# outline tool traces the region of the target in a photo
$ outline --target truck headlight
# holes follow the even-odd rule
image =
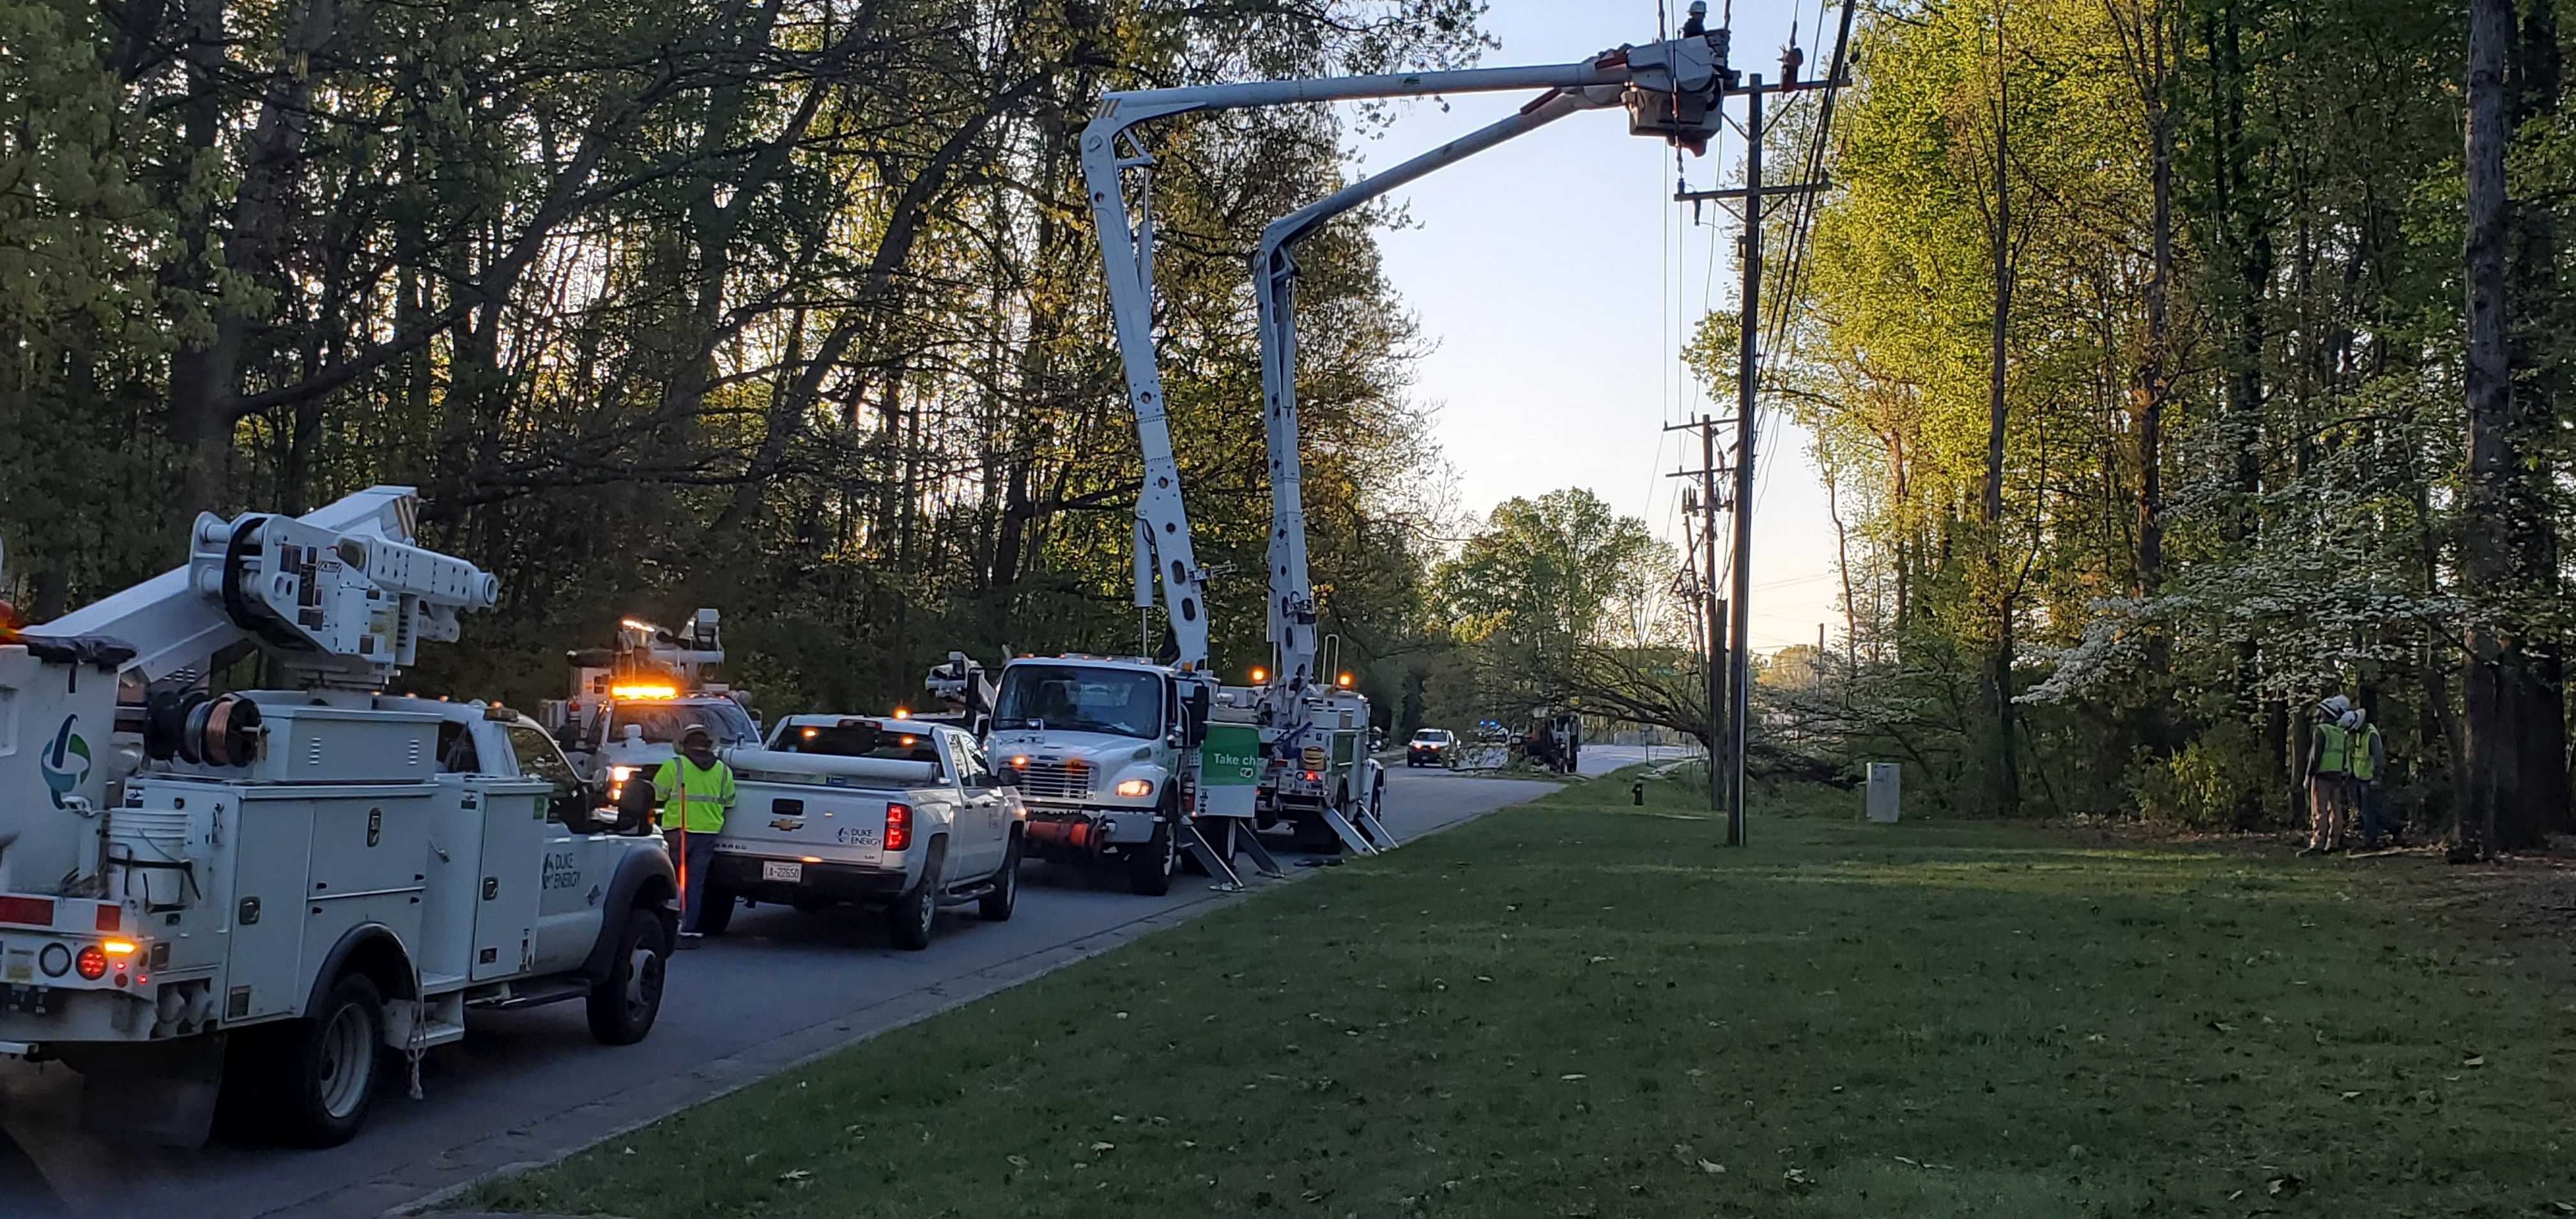
[[[1129,798],[1145,798],[1153,793],[1154,785],[1149,779],[1129,779],[1120,782],[1115,789],[1118,796]]]

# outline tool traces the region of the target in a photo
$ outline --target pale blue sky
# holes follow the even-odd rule
[[[1580,485],[1679,543],[1678,484],[1667,476],[1690,444],[1688,468],[1699,467],[1696,438],[1662,433],[1663,424],[1698,413],[1731,414],[1731,402],[1712,404],[1678,370],[1678,344],[1711,303],[1731,307],[1740,273],[1734,258],[1735,222],[1712,208],[1709,227],[1688,227],[1688,206],[1671,203],[1676,170],[1668,147],[1629,135],[1616,110],[1572,117],[1400,191],[1418,227],[1380,235],[1390,274],[1436,349],[1420,366],[1419,399],[1436,406],[1435,431],[1459,475],[1464,506],[1480,514],[1506,497]],[[1758,651],[1815,640],[1820,621],[1842,634],[1831,522],[1803,432],[1773,419],[1762,442],[1753,569],[1752,641]],[[1483,58],[1486,66],[1565,62],[1656,36],[1655,0],[1495,0],[1488,27],[1503,44]],[[1387,136],[1359,149],[1371,171],[1498,120],[1530,99],[1517,93],[1408,104]],[[1734,10],[1736,66],[1773,78],[1794,11],[1813,74],[1829,54],[1815,49],[1816,0],[1739,0]],[[1721,159],[1732,176],[1739,136],[1717,155],[1689,162],[1693,187],[1714,186]]]

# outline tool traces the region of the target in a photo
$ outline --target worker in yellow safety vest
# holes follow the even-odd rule
[[[2311,818],[2311,835],[2302,856],[2342,851],[2351,811],[2355,745],[2360,718],[2347,699],[2338,694],[2319,703],[2320,722],[2316,725],[2302,778],[2307,787]]]
[[[660,820],[678,868],[682,891],[681,946],[692,946],[700,939],[699,919],[716,840],[737,797],[735,776],[728,765],[715,755],[712,733],[705,726],[692,724],[682,732],[678,755],[663,764],[652,778],[656,798],[662,802]]]
[[[2357,707],[2353,713],[2361,721],[2351,743],[2355,813],[2365,850],[2377,850],[2384,841],[2392,845],[2404,846],[2405,817],[2388,810],[2381,792],[2387,764],[2384,738],[2379,726],[2368,721],[2366,712]]]

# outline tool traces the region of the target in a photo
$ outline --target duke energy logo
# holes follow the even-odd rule
[[[63,722],[51,744],[40,754],[40,766],[54,808],[67,809],[66,797],[80,786],[90,774],[93,763],[91,751],[85,739],[74,732],[77,716],[69,716]]]

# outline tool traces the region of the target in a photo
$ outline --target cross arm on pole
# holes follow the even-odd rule
[[[1678,202],[1691,202],[1724,200],[1735,201],[1755,196],[1766,198],[1777,196],[1818,193],[1832,189],[1833,185],[1828,179],[1809,183],[1775,184],[1760,186],[1677,192],[1673,198]]]

